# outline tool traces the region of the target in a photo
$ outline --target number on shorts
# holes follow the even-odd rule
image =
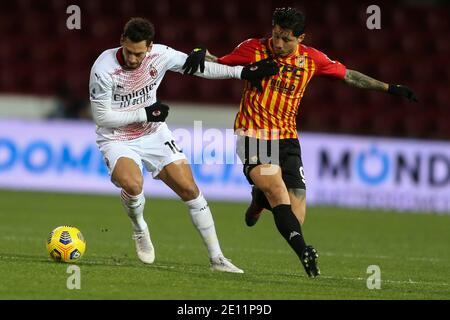
[[[183,151],[179,149],[176,145],[174,141],[175,140],[170,140],[172,141],[166,141],[164,144],[168,146],[174,154],[178,152],[179,153],[180,153]]]
[[[306,180],[303,166],[301,166],[299,170],[302,180],[303,183],[306,184]]]

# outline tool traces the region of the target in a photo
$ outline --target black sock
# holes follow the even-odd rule
[[[277,206],[272,209],[276,226],[277,226],[278,230],[298,256],[300,259],[302,253],[306,246],[302,233],[300,224],[297,219],[291,208],[291,205],[282,204]]]
[[[259,206],[268,210],[272,210],[272,209],[265,195],[259,188],[253,187],[252,194],[253,198],[258,206]]]

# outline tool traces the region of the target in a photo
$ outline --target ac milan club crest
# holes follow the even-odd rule
[[[158,74],[158,73],[155,67],[151,67],[150,72],[149,70],[150,76],[153,78],[151,79],[156,79]]]

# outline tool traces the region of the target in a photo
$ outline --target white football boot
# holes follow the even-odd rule
[[[211,259],[211,270],[213,271],[217,271],[233,273],[244,273],[244,271],[240,269],[231,263],[231,260],[228,259],[221,255]]]
[[[149,232],[148,227],[147,229],[141,232],[134,231],[132,237],[135,241],[136,246],[136,250],[138,257],[142,262],[147,264],[151,264],[154,262],[155,258],[155,252],[154,247],[151,241]]]

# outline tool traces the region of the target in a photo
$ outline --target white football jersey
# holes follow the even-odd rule
[[[116,141],[131,140],[155,132],[162,123],[156,122],[148,122],[144,107],[149,106],[157,101],[157,90],[167,70],[183,73],[182,67],[186,60],[187,55],[164,45],[154,44],[140,65],[137,69],[130,70],[122,68],[123,60],[121,47],[104,51],[96,60],[91,70],[89,87],[92,112],[97,126],[97,141]],[[214,63],[205,62],[205,72],[202,74],[198,72],[194,75],[212,79],[239,78],[243,67],[231,67]]]

